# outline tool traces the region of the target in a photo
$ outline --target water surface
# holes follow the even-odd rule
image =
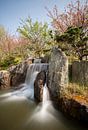
[[[52,102],[48,101],[47,101],[45,105],[41,103],[40,104],[36,104],[35,101],[31,100],[24,96],[20,95],[21,96],[13,94],[12,93],[14,92],[8,92],[4,91],[6,92],[0,92],[0,130],[88,130],[88,128],[87,128],[76,122],[72,121],[71,120],[66,118],[62,113],[58,111],[53,107]]]

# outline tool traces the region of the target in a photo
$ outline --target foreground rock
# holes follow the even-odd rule
[[[65,54],[58,48],[53,48],[51,53],[51,57],[49,65],[49,74],[48,78],[49,80],[48,85],[50,92],[51,97],[53,101],[57,101],[57,103],[61,95],[63,95],[63,92],[68,85],[68,60]]]
[[[21,84],[25,82],[26,74],[27,74],[27,70],[29,66],[32,62],[30,59],[27,59],[27,60],[23,62],[16,66],[12,66],[9,70],[10,74],[10,86],[15,87],[17,87]]]
[[[42,101],[43,95],[43,88],[46,81],[46,72],[45,71],[41,71],[37,76],[35,81],[34,84],[34,96],[37,101]]]
[[[62,111],[68,116],[70,116],[77,120],[82,121],[84,123],[88,123],[88,100],[87,103],[85,103],[86,99],[84,99],[84,97],[75,96],[77,97],[73,96],[74,97],[70,96],[65,96],[61,98],[59,102],[59,107],[61,110]],[[80,98],[81,100],[82,101],[79,100]]]
[[[51,53],[51,57],[49,65],[49,70],[48,81],[49,79],[48,85],[52,101],[55,101],[59,109],[64,112],[67,116],[70,116],[76,119],[77,120],[82,120],[80,121],[87,122],[88,124],[88,102],[87,98],[81,97],[83,96],[77,96],[79,95],[74,96],[71,94],[69,95],[67,91],[66,92],[68,85],[68,62],[67,58],[63,52],[59,49],[57,48],[53,48],[52,52]]]

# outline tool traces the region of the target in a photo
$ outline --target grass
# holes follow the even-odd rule
[[[68,98],[76,100],[76,101],[81,103],[82,104],[88,105],[88,87],[86,86],[81,85],[74,83],[69,83],[67,89],[65,89],[65,96]]]
[[[67,90],[68,88],[68,92],[70,92],[72,94],[76,94],[81,95],[88,96],[88,87],[83,85],[81,85],[74,83],[69,83],[68,86]]]

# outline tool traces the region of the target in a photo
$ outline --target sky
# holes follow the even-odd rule
[[[40,21],[43,22],[48,22],[49,24],[50,20],[48,16],[47,17],[47,12],[45,8],[46,7],[50,9],[51,11],[54,6],[54,5],[58,5],[57,6],[61,13],[62,12],[66,6],[70,1],[76,1],[74,0],[0,0],[0,25],[3,25],[8,32],[14,35],[16,35],[17,32],[16,31],[18,27],[20,24],[21,19],[25,20],[29,15],[32,19],[34,21],[38,20],[40,23]],[[79,0],[82,1],[84,0]]]

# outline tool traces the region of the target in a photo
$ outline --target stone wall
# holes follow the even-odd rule
[[[49,64],[49,72],[48,81],[49,79],[48,85],[51,97],[53,100],[58,100],[66,87],[68,86],[68,60],[65,54],[66,53],[64,53],[58,48],[53,48],[51,54],[51,58]]]
[[[72,82],[81,84],[85,86],[88,86],[88,61],[75,61],[74,63],[73,61],[72,68]]]

